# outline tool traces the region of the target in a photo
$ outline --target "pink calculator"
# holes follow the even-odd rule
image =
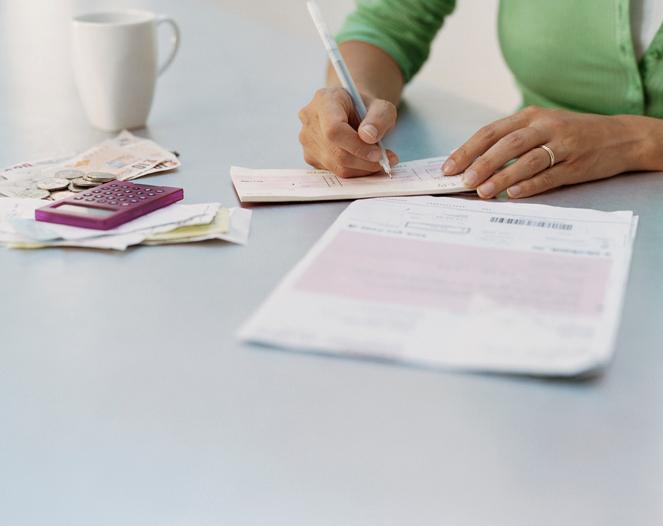
[[[158,209],[183,199],[183,192],[181,188],[147,185],[121,181],[113,181],[79,193],[73,196],[54,203],[35,211],[35,220],[99,230],[107,230],[113,228]]]

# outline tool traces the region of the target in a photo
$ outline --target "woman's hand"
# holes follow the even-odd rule
[[[321,88],[309,104],[300,111],[299,116],[302,123],[302,127],[299,138],[303,148],[305,161],[316,168],[329,170],[342,177],[351,177],[362,176],[381,171],[379,163],[381,153],[377,143],[396,123],[397,111],[395,105],[385,100],[364,97],[368,111],[362,123],[356,122],[353,104],[349,94],[343,88]],[[387,151],[391,165],[398,164],[398,157],[391,151]]]
[[[478,196],[489,199],[506,190],[510,198],[523,198],[561,186],[610,177],[623,172],[646,169],[638,163],[647,141],[644,123],[637,121],[648,118],[625,116],[604,116],[566,111],[528,107],[514,115],[485,126],[450,156],[442,168],[445,175],[463,174],[463,182],[469,188],[477,188]],[[551,167],[551,156],[541,145],[551,148],[556,163]],[[504,166],[515,159],[509,166]]]

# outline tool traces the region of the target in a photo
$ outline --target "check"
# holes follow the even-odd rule
[[[440,170],[446,156],[427,159],[400,163],[392,169],[392,178],[385,175],[375,175],[353,178],[341,178],[328,171],[308,169],[253,169],[231,166],[231,178],[241,202],[282,202],[356,199],[376,197],[448,194],[469,191],[461,182],[460,176],[444,176]]]
[[[435,367],[550,375],[575,375],[595,370],[606,364],[612,355],[637,221],[631,212],[606,212],[539,205],[475,201],[441,197],[368,199],[352,203],[240,331],[243,339],[278,347],[368,357]]]

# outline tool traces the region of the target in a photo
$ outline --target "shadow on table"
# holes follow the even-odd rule
[[[543,376],[534,374],[491,371],[483,371],[458,368],[457,369],[416,364],[416,363],[381,357],[371,356],[350,355],[314,350],[288,349],[262,343],[246,342],[242,344],[253,351],[290,355],[308,356],[312,359],[320,359],[345,361],[349,363],[355,362],[367,367],[373,366],[398,367],[406,371],[416,371],[424,373],[443,375],[467,375],[473,377],[484,378],[499,381],[519,382],[524,384],[533,383],[541,383],[576,389],[590,388],[599,385],[609,373],[609,368],[574,376]]]
[[[403,161],[446,155],[465,141],[482,126],[504,116],[497,111],[466,100],[423,84],[408,89],[399,108],[399,118],[397,126],[387,137],[385,142],[388,147],[396,152]]]

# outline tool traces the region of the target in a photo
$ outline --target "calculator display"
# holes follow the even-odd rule
[[[100,218],[107,217],[113,215],[114,211],[110,210],[75,205],[69,204],[64,204],[56,208],[58,212],[69,212],[74,214],[81,215],[89,217],[96,217]]]

